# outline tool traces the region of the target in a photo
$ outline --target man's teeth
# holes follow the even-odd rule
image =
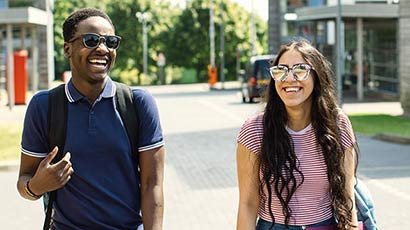
[[[98,59],[90,59],[89,62],[93,64],[104,64],[105,65],[107,63],[106,60]]]
[[[293,87],[292,87],[285,88],[285,91],[288,92],[295,92],[299,91],[300,88]]]

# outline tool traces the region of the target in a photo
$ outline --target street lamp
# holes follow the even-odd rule
[[[137,12],[135,15],[140,23],[142,23],[143,27],[143,68],[144,76],[147,76],[147,67],[148,63],[147,54],[148,47],[147,30],[147,23],[150,21],[151,17],[150,13],[146,12]]]

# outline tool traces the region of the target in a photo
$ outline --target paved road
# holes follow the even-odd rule
[[[236,91],[209,91],[206,85],[186,85],[182,86],[152,87],[148,88],[157,99],[165,135],[166,147],[165,184],[165,196],[166,204],[164,225],[166,230],[177,230],[234,229],[238,197],[235,160],[235,138],[244,120],[248,117],[262,110],[262,106],[258,104],[241,104],[241,100]],[[402,145],[387,143],[372,139],[366,136],[358,136],[361,153],[361,160],[359,170],[360,175],[368,185],[375,199],[376,211],[381,229],[396,230],[403,229],[402,224],[410,218],[410,149],[410,145]],[[40,229],[42,221],[41,202],[31,202],[20,199],[17,195],[15,187],[17,171],[13,170],[5,172],[0,172],[0,183],[3,188],[0,192],[0,202],[5,205],[0,206],[0,217],[1,229]],[[384,103],[383,111],[397,111],[399,105],[392,103]],[[365,106],[352,104],[345,107],[350,112],[357,112]]]

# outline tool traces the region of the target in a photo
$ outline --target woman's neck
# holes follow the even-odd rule
[[[304,109],[298,108],[299,109],[291,108],[287,108],[288,122],[288,127],[294,131],[299,131],[307,127],[311,122],[311,109],[310,107],[308,108],[302,108]]]

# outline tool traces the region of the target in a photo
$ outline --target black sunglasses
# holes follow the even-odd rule
[[[92,33],[86,33],[79,36],[75,37],[68,41],[70,42],[70,43],[80,38],[82,38],[82,42],[85,47],[91,49],[93,49],[99,46],[101,42],[104,42],[105,46],[110,49],[117,49],[119,46],[121,38],[120,36],[112,35],[100,35]]]

